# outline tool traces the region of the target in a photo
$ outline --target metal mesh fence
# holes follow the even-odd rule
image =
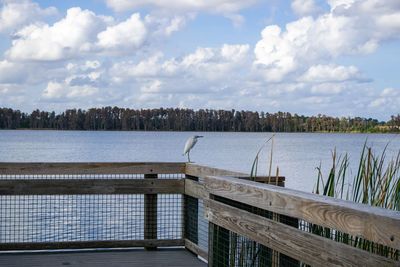
[[[198,233],[199,231],[198,238],[199,238],[198,243],[199,247],[204,251],[208,251],[208,245],[209,239],[208,241],[209,235],[209,224],[208,220],[205,219],[204,214],[204,202],[203,200],[199,200],[199,204],[198,223]]]
[[[212,263],[212,266],[223,267],[236,267],[234,266],[248,267],[275,266],[274,262],[278,263],[276,256],[273,258],[272,250],[247,238],[237,234],[217,225],[210,223],[210,232],[209,236],[210,240],[211,255],[210,259]]]
[[[0,196],[0,243],[38,242],[86,241],[100,240],[136,240],[143,239],[143,195],[68,195],[46,196],[41,195],[37,196]]]
[[[209,225],[208,221],[204,218],[204,203],[203,199],[199,199],[186,195],[185,196],[185,207],[184,205],[185,213],[185,238],[186,238],[198,246],[201,251],[206,252],[201,256],[205,257],[204,254],[208,253],[208,244],[209,240],[208,237]],[[203,179],[201,178],[186,175],[186,179],[190,179],[203,183]]]
[[[212,255],[211,259],[214,266],[244,267],[257,266],[300,266],[300,262],[288,256],[275,251],[246,237],[237,234],[222,227],[210,223],[210,227],[209,244]],[[297,220],[290,217],[279,215],[266,210],[251,206],[243,203],[217,196],[214,196],[214,200],[258,215],[266,218],[275,220],[296,227],[297,223]]]
[[[157,239],[182,239],[183,226],[182,195],[178,194],[158,194],[157,215]]]
[[[185,212],[185,219],[184,223],[185,227],[185,238],[196,244],[198,244],[198,238],[199,240],[198,231],[198,215],[199,211],[198,206],[198,199],[187,195],[185,195],[185,204],[184,208]]]
[[[147,207],[147,211],[155,217],[154,225],[146,225],[145,214],[145,195],[140,194],[130,195],[113,195],[46,195],[16,196],[0,196],[0,243],[28,243],[51,242],[82,241],[127,240],[143,240],[145,236],[145,228],[155,232],[154,239],[182,239],[182,194],[158,194],[156,205]]]

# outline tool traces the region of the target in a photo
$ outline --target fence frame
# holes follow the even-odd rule
[[[334,229],[400,250],[400,212],[393,211],[290,189],[283,188],[285,177],[257,177],[251,182],[248,174],[188,163],[128,163],[0,163],[0,174],[7,178],[0,181],[0,195],[63,195],[86,194],[143,194],[145,198],[144,204],[145,218],[144,224],[151,228],[142,240],[110,240],[34,243],[0,243],[0,250],[62,249],[87,248],[138,247],[153,249],[158,247],[181,246],[206,260],[212,257],[212,251],[206,251],[183,235],[181,239],[157,240],[157,194],[175,194],[186,195],[205,202],[205,218],[210,222],[247,237],[276,251],[291,256],[305,263],[319,265],[324,264],[328,266],[339,265],[364,264],[365,266],[382,265],[399,265],[399,263],[384,257],[369,253],[360,249],[290,227],[276,220],[265,218],[214,200],[215,195],[276,213]],[[60,175],[64,177],[55,179],[19,179],[17,175]],[[115,175],[138,174],[143,175],[143,179],[135,179],[117,178],[107,179],[107,175]],[[69,179],[67,175],[106,175],[95,179]],[[159,178],[163,175],[185,174],[185,178]],[[182,230],[186,227],[182,218]]]

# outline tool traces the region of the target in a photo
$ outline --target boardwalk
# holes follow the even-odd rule
[[[75,266],[96,267],[100,266],[121,267],[127,266],[134,267],[166,267],[170,266],[183,267],[189,266],[194,267],[204,267],[208,265],[201,261],[195,256],[186,250],[182,249],[162,249],[155,251],[147,251],[139,249],[135,250],[115,250],[105,251],[65,252],[61,253],[57,252],[45,253],[30,253],[0,254],[0,266],[5,267],[32,267],[51,266],[56,267]]]

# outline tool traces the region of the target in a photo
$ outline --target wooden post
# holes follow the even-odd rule
[[[198,199],[188,195],[184,195],[184,202],[183,209],[184,207],[183,215],[184,213],[183,231],[183,236],[195,244],[198,245],[198,238],[199,240],[198,231]],[[189,179],[198,182],[198,177],[187,175],[185,175],[185,179]]]
[[[157,239],[157,194],[145,194],[144,197],[144,238],[145,240],[149,239],[153,239],[153,240]],[[145,174],[143,179],[157,179],[157,174]],[[155,250],[158,248],[155,246],[148,246],[144,248],[147,250]]]

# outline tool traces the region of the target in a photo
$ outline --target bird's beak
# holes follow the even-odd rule
[[[203,138],[205,136],[196,136],[199,138]]]

